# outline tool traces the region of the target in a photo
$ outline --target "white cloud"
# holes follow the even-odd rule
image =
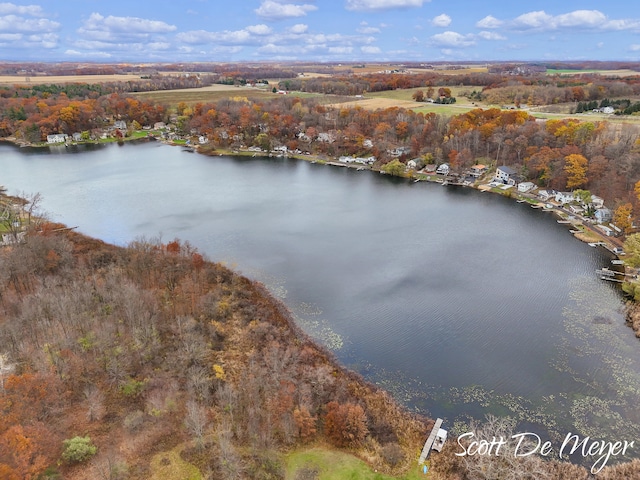
[[[104,31],[124,33],[166,33],[174,31],[178,28],[162,21],[151,20],[135,17],[123,17],[111,16],[105,17],[98,13],[92,13],[89,18],[85,21],[83,26],[78,32],[83,33],[97,31]]]
[[[613,31],[636,30],[640,29],[640,19],[610,19],[603,13],[597,10],[576,10],[571,12],[558,15],[551,15],[543,11],[534,11],[523,14],[510,21],[502,21],[490,16],[483,19],[475,25],[481,28],[496,28],[500,26],[513,30],[526,31],[532,30],[541,31],[552,31],[564,29],[571,30],[579,29],[593,31]]]
[[[365,11],[382,10],[400,8],[419,7],[431,0],[346,0],[345,8],[348,10],[357,11]]]
[[[481,31],[477,36],[485,40],[507,40],[505,39],[507,38],[502,35],[495,32],[483,31]]]
[[[497,28],[501,27],[504,23],[504,22],[490,15],[488,15],[476,23],[476,27],[481,28]]]
[[[631,44],[629,48],[630,51],[640,51],[640,44]]]
[[[0,3],[0,15],[15,14],[22,15],[26,15],[38,17],[44,16],[44,13],[41,7],[37,5],[20,6],[12,3]]]
[[[375,27],[365,26],[361,26],[363,27],[359,27],[356,31],[359,33],[364,34],[374,34],[382,32],[379,28]]]
[[[263,0],[263,1],[259,8],[254,11],[260,17],[270,20],[278,20],[282,19],[306,16],[308,12],[317,10],[316,6],[308,4],[303,4],[301,5],[288,3],[286,4],[271,0]]]
[[[352,47],[330,47],[329,49],[328,47],[328,52],[332,54],[342,54],[342,55],[346,54],[350,54],[354,51]]]
[[[289,32],[290,32],[294,34],[302,34],[307,32],[308,30],[308,25],[304,24],[297,24],[289,28]]]
[[[432,44],[441,47],[458,48],[462,48],[469,47],[475,45],[475,42],[472,36],[468,35],[463,35],[459,33],[451,31],[447,31],[440,34],[433,35],[430,39]]]
[[[14,15],[0,16],[0,32],[50,32],[54,31],[59,29],[60,25],[59,23],[43,18],[26,18]]]
[[[525,14],[519,16],[514,19],[513,24],[516,28],[530,28],[535,29],[540,28],[544,26],[550,26],[553,17],[547,14],[543,11],[536,11],[534,12],[529,12]]]
[[[446,27],[450,25],[452,20],[450,16],[446,14],[442,14],[433,18],[431,22],[433,26],[440,27]]]
[[[258,24],[260,25],[257,25],[245,27],[245,30],[252,34],[259,35],[267,35],[271,33],[272,29],[266,25],[262,24]]]
[[[182,32],[176,35],[176,38],[180,41],[189,44],[204,44],[213,43],[233,45],[244,45],[252,43],[255,43],[255,39],[247,30],[212,32],[201,30],[194,31]]]
[[[360,49],[363,53],[368,54],[377,54],[381,53],[381,49],[379,47],[371,46],[362,46]]]

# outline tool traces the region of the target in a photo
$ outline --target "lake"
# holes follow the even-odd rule
[[[578,241],[550,214],[506,198],[468,188],[416,183],[386,175],[281,158],[209,157],[153,142],[139,144],[33,149],[0,144],[0,181],[12,194],[40,192],[51,219],[77,227],[80,232],[123,246],[140,236],[187,240],[207,256],[267,285],[292,311],[302,328],[334,352],[339,361],[391,392],[401,402],[417,411],[445,418],[445,427],[490,413],[513,416],[524,426],[556,440],[570,431],[610,441],[640,438],[640,343],[624,323],[622,296],[615,285],[601,281],[595,269],[610,265],[611,254]]]

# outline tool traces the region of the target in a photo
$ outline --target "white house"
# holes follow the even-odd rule
[[[591,204],[592,204],[594,208],[599,209],[604,208],[604,200],[601,198],[595,195],[591,195]]]
[[[506,166],[501,166],[496,168],[495,180],[503,182],[501,183],[515,185],[515,179],[516,171],[510,167]]]
[[[53,144],[57,143],[61,143],[65,142],[68,137],[66,134],[57,133],[59,134],[55,134],[47,135],[47,143]]]
[[[409,160],[406,165],[408,169],[415,169],[417,166],[417,164],[415,160]]]
[[[125,130],[127,129],[126,122],[122,120],[118,120],[114,122],[114,128],[120,130]]]
[[[450,171],[450,166],[446,163],[442,163],[436,170],[436,174],[447,175],[448,175]]]
[[[575,198],[573,192],[556,192],[555,197],[555,201],[563,205],[567,203],[569,203],[575,201]]]
[[[524,193],[528,192],[536,187],[536,185],[532,182],[520,182],[517,187],[518,191]]]
[[[208,143],[208,138],[206,136],[202,135],[198,137],[198,141],[200,145]]]
[[[552,197],[554,197],[556,192],[552,190],[540,190],[538,193],[539,198],[544,201],[548,200]]]

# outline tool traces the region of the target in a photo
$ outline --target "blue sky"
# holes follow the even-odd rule
[[[0,60],[37,61],[155,62],[160,61],[267,61],[271,60],[393,62],[402,61],[581,60],[615,60],[640,61],[640,8],[635,0],[584,1],[424,0],[170,0],[54,0],[26,1],[0,2]]]

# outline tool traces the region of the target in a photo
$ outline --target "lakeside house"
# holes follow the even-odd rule
[[[536,185],[532,182],[522,182],[518,184],[517,189],[519,192],[524,193],[528,192],[536,188]]]
[[[478,178],[488,171],[488,167],[485,165],[481,164],[477,164],[470,167],[470,171],[469,175],[475,178]]]
[[[62,143],[66,142],[68,136],[69,135],[61,133],[57,133],[59,134],[53,134],[47,135],[47,143],[51,144]]]
[[[611,222],[613,218],[613,215],[610,209],[606,208],[597,208],[594,214],[595,219],[598,224],[602,224]]]
[[[517,173],[515,170],[508,166],[503,165],[496,168],[495,180],[505,184],[514,185],[516,184],[516,177]]]
[[[448,175],[450,172],[450,166],[446,163],[444,163],[439,166],[438,166],[436,170],[436,174],[443,175]]]
[[[556,192],[555,197],[555,201],[560,204],[562,205],[573,202],[576,200],[573,192]]]

